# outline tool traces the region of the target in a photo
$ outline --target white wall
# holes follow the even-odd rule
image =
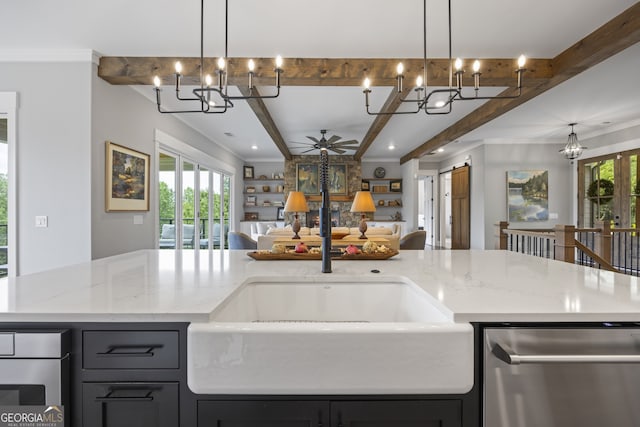
[[[92,172],[92,258],[99,258],[145,248],[156,248],[155,231],[157,208],[157,190],[152,180],[149,212],[105,212],[105,141],[109,140],[113,142],[152,155],[151,164],[155,164],[154,152],[155,148],[154,131],[157,129],[227,164],[233,166],[236,170],[233,212],[237,218],[242,209],[242,161],[207,138],[186,125],[174,115],[159,113],[153,103],[139,93],[126,86],[114,86],[97,77],[97,70],[94,66],[92,73],[92,129],[91,140],[92,152],[91,156]],[[143,215],[143,225],[133,225],[133,215]]]
[[[471,247],[478,249],[490,249],[494,247],[494,224],[507,218],[507,195],[506,172],[516,170],[549,170],[549,213],[557,214],[557,218],[542,222],[511,223],[512,228],[552,228],[557,224],[573,224],[572,203],[575,197],[575,191],[573,187],[572,170],[575,166],[558,153],[562,144],[486,144],[441,162],[441,170],[463,164],[468,155],[471,166]]]
[[[419,166],[419,161],[416,159],[412,159],[402,164],[403,194],[403,218],[406,222],[406,223],[403,229],[403,234],[407,234],[417,229],[418,219],[418,204],[419,200],[418,193],[418,188],[419,182],[417,177]]]
[[[487,190],[485,194],[485,248],[492,248],[494,244],[494,224],[503,220],[507,220],[507,193],[506,172],[517,170],[549,170],[548,202],[549,220],[538,222],[516,222],[510,223],[510,228],[552,228],[557,224],[575,224],[572,212],[572,202],[576,195],[576,191],[573,187],[572,170],[576,166],[557,152],[564,146],[555,144],[532,144],[522,145],[500,144],[490,144],[485,146],[485,181]],[[557,218],[551,218],[557,214]]]
[[[22,275],[52,268],[90,260],[91,216],[91,164],[90,160],[91,144],[91,63],[79,62],[42,63],[38,62],[2,62],[0,68],[0,91],[14,91],[18,93],[17,131],[18,255],[18,274]],[[35,228],[35,215],[48,215],[48,228]]]

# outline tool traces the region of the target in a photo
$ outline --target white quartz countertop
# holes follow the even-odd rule
[[[0,322],[44,321],[168,321],[207,322],[211,312],[235,289],[250,277],[295,277],[302,281],[343,281],[349,277],[384,276],[405,277],[419,285],[450,310],[455,322],[591,322],[640,321],[640,282],[638,278],[505,251],[405,251],[386,261],[332,261],[333,274],[322,274],[320,261],[256,261],[248,257],[245,251],[143,250],[35,274],[0,280]]]

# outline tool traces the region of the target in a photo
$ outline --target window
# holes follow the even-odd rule
[[[636,228],[638,223],[638,214],[637,205],[640,198],[640,186],[638,170],[638,157],[640,150],[634,150],[578,161],[578,167],[579,193],[581,202],[579,206],[579,227],[593,227],[598,220],[610,222],[613,227],[624,228]]]
[[[162,249],[186,248],[207,249],[227,248],[227,235],[229,228],[231,192],[231,174],[220,171],[208,164],[206,156],[201,159],[195,159],[194,152],[187,156],[168,147],[158,147],[158,194],[159,230],[158,247]]]

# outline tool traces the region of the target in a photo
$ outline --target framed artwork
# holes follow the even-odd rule
[[[150,155],[106,141],[105,169],[106,173],[105,182],[106,186],[105,191],[105,208],[106,212],[123,211],[149,211],[149,185]]]
[[[256,221],[260,218],[259,217],[257,212],[245,212],[244,216],[244,220],[247,221]]]
[[[508,222],[527,222],[548,221],[548,170],[531,170],[529,171],[507,171],[507,188]]]
[[[370,191],[370,182],[367,180],[362,180],[361,183],[361,190],[364,191]]]
[[[284,207],[278,207],[277,210],[277,220],[284,220]]]
[[[310,164],[298,163],[296,166],[296,189],[308,195],[312,195],[319,194],[319,185],[318,164]]]
[[[253,166],[243,166],[243,175],[244,179],[254,179],[254,170]]]
[[[390,193],[391,192],[402,192],[402,180],[391,180],[389,186]]]
[[[329,181],[328,185],[330,194],[347,194],[347,164],[330,164],[329,167]]]

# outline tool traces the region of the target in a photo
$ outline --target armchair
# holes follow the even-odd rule
[[[241,232],[230,231],[228,234],[229,249],[257,249],[257,242],[250,237],[246,234]]]
[[[425,250],[426,235],[426,231],[422,230],[417,230],[409,233],[400,239],[400,243],[399,245],[401,250],[403,249],[408,250],[412,249],[417,250]]]

